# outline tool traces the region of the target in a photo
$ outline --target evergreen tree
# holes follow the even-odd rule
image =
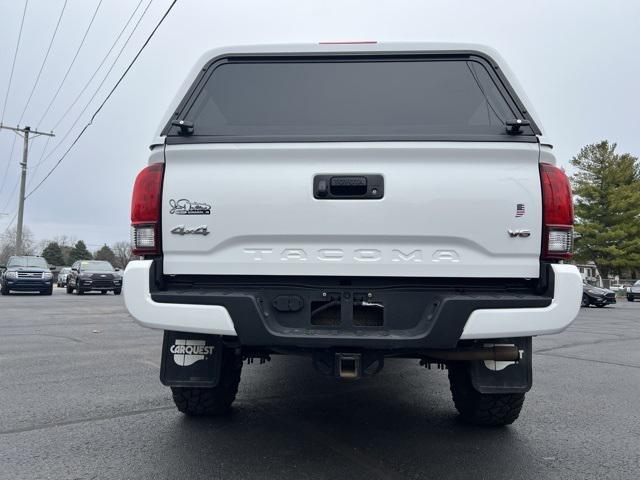
[[[627,268],[633,269],[640,267],[640,166],[637,158],[627,153],[619,154],[615,152],[616,144],[605,141],[583,147],[571,162],[578,170],[573,176],[572,180],[575,196],[576,230],[580,235],[576,242],[575,254],[578,261],[593,260],[604,277]]]
[[[116,259],[115,254],[110,247],[109,248],[106,244],[102,247],[95,253],[94,258],[96,260],[100,260],[107,261],[113,265],[116,263]]]
[[[55,266],[61,266],[65,265],[65,259],[61,248],[57,242],[49,242],[47,246],[42,250],[42,255],[49,264]]]
[[[68,264],[72,264],[74,262],[78,260],[88,260],[92,259],[92,254],[88,250],[85,243],[80,239],[71,250],[69,254]]]

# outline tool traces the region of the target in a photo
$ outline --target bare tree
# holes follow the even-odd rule
[[[74,236],[63,235],[65,234],[61,235],[58,235],[54,237],[51,241],[56,243],[62,247],[73,247],[77,241],[77,238]]]
[[[125,241],[120,241],[122,242],[117,242],[111,247],[115,255],[115,259],[114,266],[119,268],[124,269],[132,258],[131,248],[130,243]]]
[[[51,241],[57,243],[60,247],[66,260],[66,264],[70,264],[69,259],[74,246],[77,242],[77,238],[71,234],[71,236],[63,234],[64,235],[58,235],[54,237]]]
[[[16,254],[17,227],[13,227],[5,232],[0,238],[0,264],[6,264],[9,257]],[[22,245],[23,250],[21,253],[24,255],[34,255],[36,248],[36,244],[32,233],[26,226],[23,228]]]

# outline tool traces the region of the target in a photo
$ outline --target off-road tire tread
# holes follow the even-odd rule
[[[521,411],[525,397],[525,393],[495,394],[484,394],[479,392],[473,387],[467,365],[450,365],[448,372],[451,392],[455,406],[464,421],[478,426],[502,426],[511,424],[517,419]]]
[[[198,387],[171,387],[174,403],[179,411],[190,416],[217,416],[222,415],[230,411],[231,404],[235,400],[241,375],[242,363],[242,357],[235,355],[233,351],[228,350],[223,353],[223,362],[219,384],[214,388]]]

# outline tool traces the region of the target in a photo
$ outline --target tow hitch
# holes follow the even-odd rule
[[[371,376],[381,371],[384,365],[384,357],[380,354],[373,352],[358,353],[348,352],[334,352],[325,351],[314,353],[313,358],[314,367],[321,373],[328,376],[333,376],[344,379],[357,379],[366,376]]]
[[[361,354],[339,353],[335,353],[335,371],[337,377],[348,379],[360,378],[361,374]]]

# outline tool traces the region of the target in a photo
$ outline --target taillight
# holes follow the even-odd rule
[[[155,163],[144,168],[137,176],[134,185],[131,208],[132,254],[137,255],[146,255],[161,254],[160,240],[162,183],[163,179],[164,163]]]
[[[573,203],[570,183],[566,175],[562,170],[551,164],[541,163],[540,169],[543,203],[543,220],[542,259],[552,260],[572,258],[573,237]]]

